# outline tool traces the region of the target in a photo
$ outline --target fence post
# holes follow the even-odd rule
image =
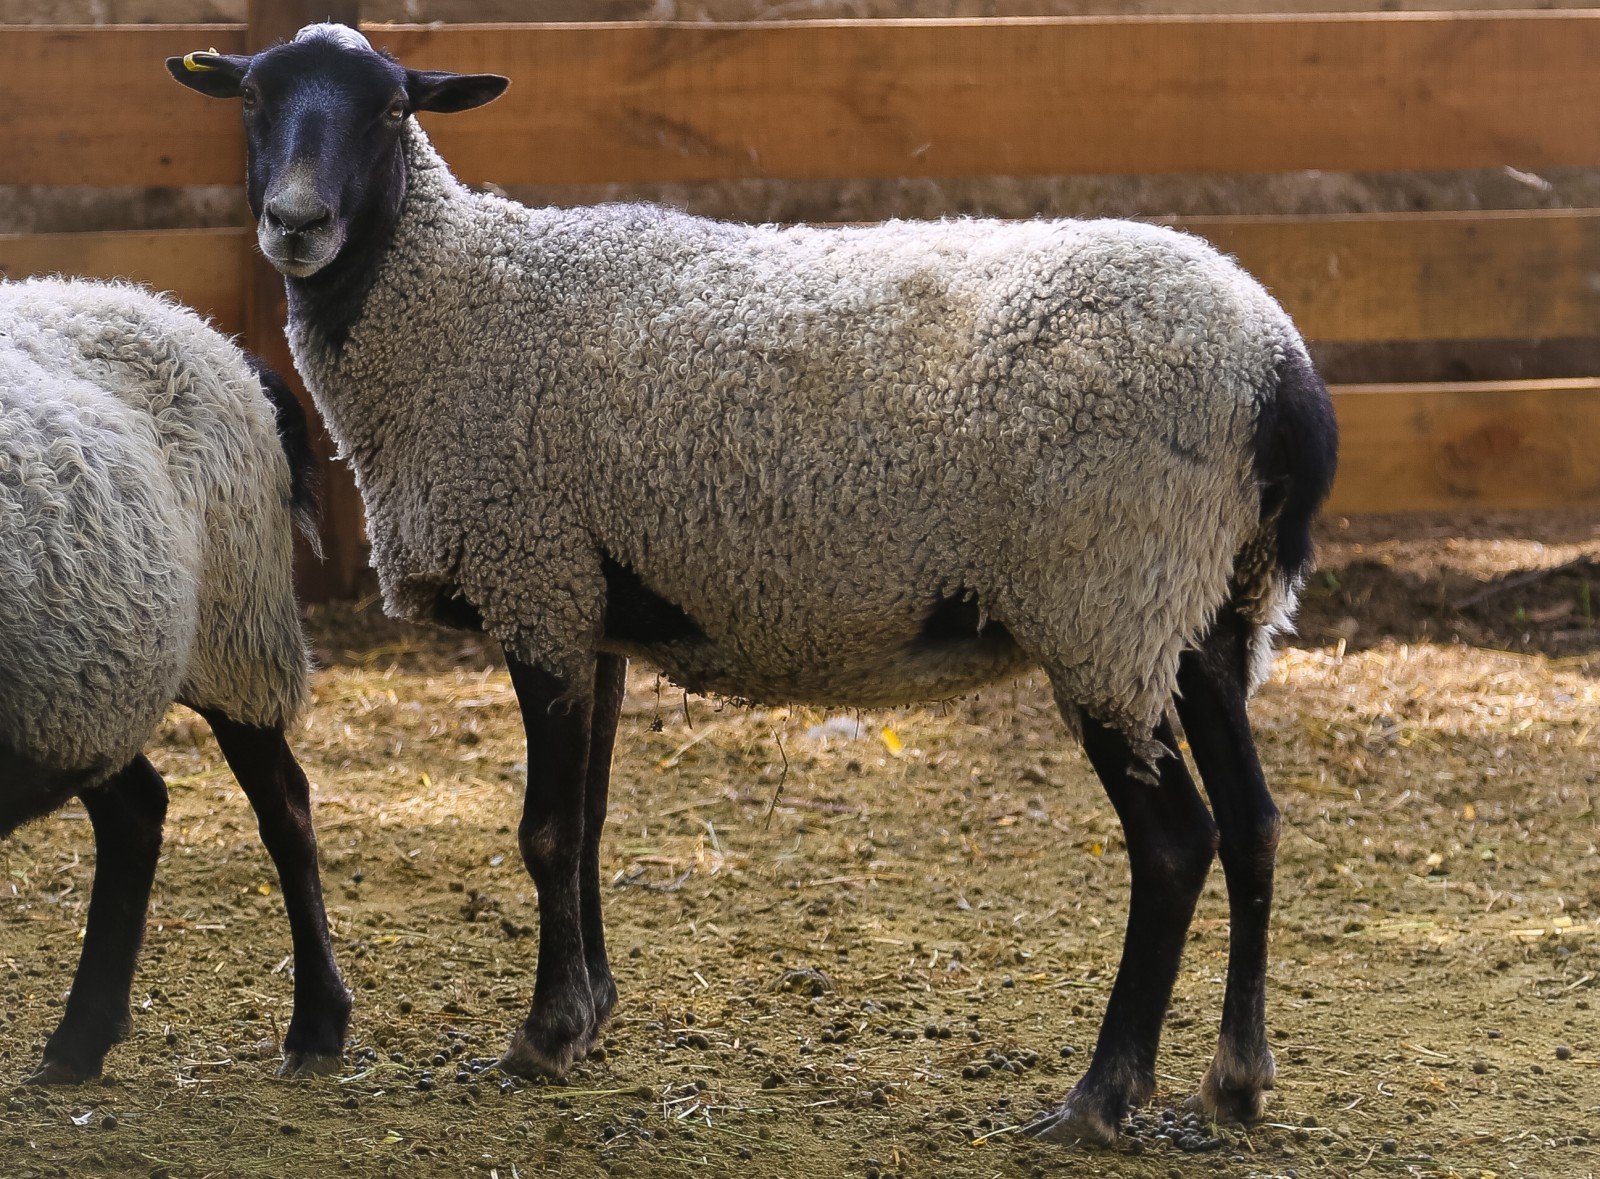
[[[333,446],[295,372],[285,336],[286,298],[282,276],[252,248],[245,309],[245,345],[288,380],[313,421],[314,443],[321,466],[324,507],[321,536],[326,559],[321,564],[297,538],[296,584],[304,600],[317,601],[354,597],[367,561],[360,500],[348,469],[332,461]],[[290,36],[306,24],[329,20],[355,26],[359,16],[359,0],[248,0],[247,48],[252,54]]]

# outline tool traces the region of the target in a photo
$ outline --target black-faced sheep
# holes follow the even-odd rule
[[[412,115],[472,108],[500,94],[504,78],[407,70],[348,29],[317,25],[254,57],[196,54],[168,62],[177,80],[213,97],[243,97],[249,152],[248,190],[263,251],[287,277],[295,361],[359,479],[387,609],[404,617],[483,627],[503,644],[526,724],[530,769],[519,846],[539,892],[541,933],[533,1008],[502,1063],[511,1071],[560,1073],[591,1048],[617,997],[601,927],[598,847],[626,655],[642,655],[687,687],[750,700],[876,705],[952,696],[1034,664],[1044,668],[1126,828],[1134,885],[1124,958],[1088,1072],[1041,1132],[1109,1141],[1126,1109],[1151,1095],[1159,1034],[1195,900],[1219,845],[1230,889],[1232,952],[1219,1051],[1201,1086],[1200,1105],[1217,1118],[1254,1118],[1274,1072],[1264,1028],[1266,937],[1278,819],[1253,748],[1244,703],[1310,560],[1309,522],[1331,482],[1336,441],[1329,400],[1288,317],[1251,278],[1200,240],[1124,222],[953,222],[826,229],[719,224],[644,205],[540,211],[469,191],[451,175]],[[1217,818],[1195,790],[1167,715],[1176,706]]]
[[[61,1022],[47,1044],[35,1082],[70,1083],[99,1075],[106,1051],[128,1031],[130,988],[161,841],[167,794],[162,778],[141,751],[170,705],[179,700],[204,716],[257,815],[262,839],[277,866],[290,919],[296,964],[294,1014],[284,1041],[284,1072],[326,1071],[339,1061],[351,1002],[333,960],[321,895],[307,783],[284,737],[306,696],[307,658],[291,581],[291,514],[316,512],[305,420],[289,389],[193,313],[134,287],[51,280],[0,284],[0,837],[79,796],[92,823],[98,853],[81,959]]]

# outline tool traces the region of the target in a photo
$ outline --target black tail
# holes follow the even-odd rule
[[[246,360],[259,379],[264,392],[274,409],[277,432],[290,470],[290,508],[297,525],[320,556],[320,537],[318,529],[321,509],[321,483],[315,454],[312,448],[309,424],[303,408],[283,378],[254,356],[246,352]]]
[[[1333,482],[1337,464],[1338,432],[1329,393],[1304,352],[1296,347],[1279,362],[1276,372],[1276,390],[1262,408],[1254,441],[1254,470],[1262,489],[1261,519],[1276,520],[1276,556],[1279,572],[1296,582],[1310,567],[1313,553],[1311,525]]]

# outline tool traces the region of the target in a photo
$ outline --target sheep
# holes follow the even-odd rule
[[[293,1016],[282,1046],[284,1074],[326,1072],[338,1066],[351,1004],[331,951],[320,888],[307,782],[284,737],[307,698],[307,657],[291,580],[291,513],[309,530],[316,514],[316,487],[305,417],[287,386],[191,311],[133,285],[39,279],[0,283],[0,584],[0,838],[78,796],[91,820],[98,855],[80,962],[63,1015],[30,1082],[75,1083],[99,1076],[107,1051],[130,1030],[129,994],[160,846],[168,795],[162,777],[141,751],[174,700],[203,715],[257,815],[261,836],[277,867],[290,920],[296,967]]]
[[[1126,829],[1134,885],[1124,955],[1090,1067],[1060,1107],[1034,1124],[1041,1136],[1111,1142],[1126,1111],[1152,1096],[1158,1039],[1195,900],[1219,848],[1229,884],[1233,944],[1218,1049],[1195,1101],[1213,1118],[1258,1118],[1275,1070],[1264,1029],[1266,935],[1279,819],[1255,752],[1245,709],[1311,560],[1310,523],[1332,480],[1337,440],[1328,397],[1290,320],[1257,283],[1203,242],[1162,228],[1106,221],[892,223],[865,229],[720,225],[648,205],[534,210],[464,188],[432,147],[414,115],[467,110],[499,96],[507,79],[406,69],[348,28],[320,24],[254,56],[196,53],[167,62],[176,80],[208,96],[243,100],[249,192],[260,248],[286,278],[295,363],[358,479],[387,611],[403,618],[481,629],[501,643],[525,723],[529,767],[519,846],[539,896],[540,938],[533,1004],[501,1063],[510,1073],[559,1075],[591,1048],[617,1001],[601,922],[598,850],[627,656],[645,657],[686,688],[749,701],[882,706],[952,696],[1041,665]],[[1171,713],[1183,724],[1216,815],[1207,812],[1179,752]]]

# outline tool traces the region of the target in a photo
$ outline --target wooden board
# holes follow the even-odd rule
[[[447,158],[469,179],[503,183],[692,181],[754,176],[797,178],[1447,168],[1600,164],[1600,11],[1562,12],[1109,17],[907,21],[817,21],[753,24],[608,24],[374,27],[372,35],[414,65],[507,73],[515,84],[506,97],[485,110],[428,120]],[[0,183],[127,185],[237,182],[243,167],[237,109],[177,87],[161,68],[164,56],[197,48],[242,49],[242,25],[0,29]]]
[[[1600,11],[1499,14],[1401,14],[822,22],[727,25],[656,24],[373,28],[372,36],[414,66],[501,72],[514,80],[508,95],[485,110],[427,120],[443,153],[466,179],[503,183],[692,181],[751,176],[799,178],[1454,168],[1600,164]]]
[[[214,47],[230,54],[244,51],[244,26],[0,27],[0,184],[88,185],[92,186],[242,184],[244,162],[242,129],[237,104],[207,98],[176,84],[163,66],[166,56]]]
[[[1347,514],[1394,511],[1480,508],[1501,510],[1600,507],[1600,465],[1594,457],[1600,444],[1600,380],[1454,384],[1342,386],[1333,391],[1341,432],[1340,469],[1328,511]]]
[[[1600,210],[1293,217],[1221,217],[1184,219],[1179,226],[1204,237],[1235,257],[1285,305],[1307,338],[1328,342],[1407,340],[1444,341],[1483,338],[1527,339],[1590,336],[1600,330]]]
[[[13,279],[45,274],[95,278],[125,278],[169,293],[208,316],[220,329],[233,335],[245,331],[245,296],[251,234],[242,228],[21,235],[0,235],[0,276]]]
[[[419,7],[428,20],[449,23],[617,21],[663,20],[725,22],[828,20],[872,18],[972,18],[1106,16],[1197,13],[1264,14],[1393,11],[1500,11],[1582,7],[1573,0],[1552,4],[1545,0],[1381,0],[1269,0],[913,0],[805,0],[801,3],[777,3],[773,0],[429,0]],[[165,0],[121,0],[116,5],[116,19],[123,20],[122,12],[158,12]],[[374,20],[396,5],[368,5]]]

